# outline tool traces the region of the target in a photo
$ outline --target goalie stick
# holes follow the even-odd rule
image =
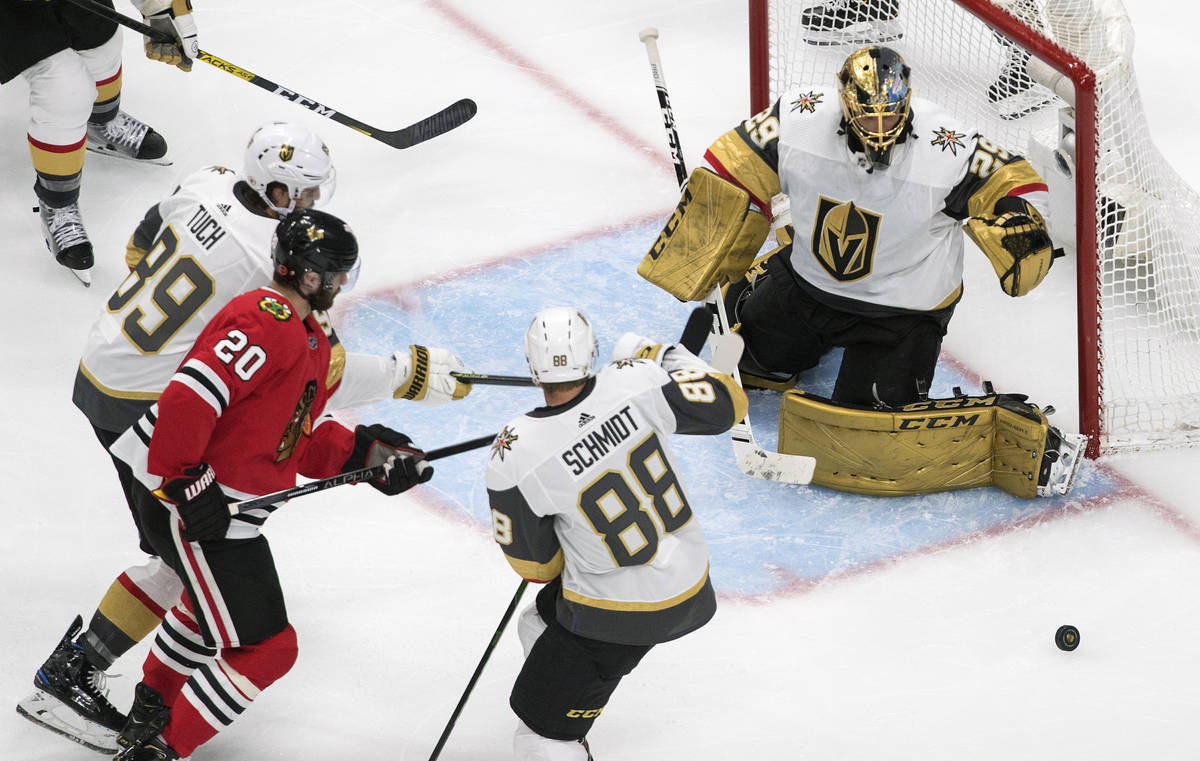
[[[368,467],[314,481],[270,494],[230,504],[230,512],[234,515],[246,510],[262,507],[286,500],[346,484],[370,480],[384,473],[391,466],[381,465]],[[495,434],[491,434],[426,452],[425,461],[432,461],[488,445],[495,439]]]
[[[766,451],[755,441],[748,413],[742,420],[735,423],[730,432],[736,462],[740,471],[749,476],[765,480],[799,484],[810,484],[815,467],[815,458]],[[686,185],[687,173],[663,74],[661,61],[657,46],[658,30],[649,26],[639,33],[639,38],[645,45],[658,97],[677,178],[681,189]],[[716,305],[716,313],[712,318],[712,332],[717,338],[714,348],[714,356],[720,351],[724,356],[730,348],[730,342],[741,342],[741,337],[731,333],[721,292],[718,284],[705,301]],[[740,385],[741,381],[735,358],[730,373]]]
[[[467,97],[432,115],[401,129],[389,131],[376,128],[280,85],[268,79],[200,49],[197,59],[332,120],[397,149],[408,148],[443,134],[460,126],[474,117],[477,111],[477,104]],[[109,19],[159,42],[172,43],[176,39],[168,34],[122,14],[94,0],[66,0],[74,5]]]

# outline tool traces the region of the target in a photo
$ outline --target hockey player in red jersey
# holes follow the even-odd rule
[[[120,761],[163,761],[188,756],[243,711],[256,696],[290,669],[297,655],[296,635],[287,618],[280,583],[261,527],[275,506],[231,514],[228,503],[294,486],[298,475],[320,478],[384,463],[388,471],[370,483],[385,494],[396,495],[432,477],[432,469],[407,436],[378,424],[351,430],[321,415],[338,382],[331,382],[331,344],[313,311],[328,309],[340,291],[351,286],[357,273],[358,249],[354,235],[341,219],[317,210],[298,210],[280,221],[273,246],[275,273],[271,285],[234,297],[207,325],[155,405],[113,445],[112,450],[158,498],[137,504],[143,530],[161,557],[177,572],[185,588],[184,600],[170,612],[180,625],[158,641],[147,657],[127,723],[118,737]]]
[[[328,149],[319,135],[296,123],[270,122],[252,131],[239,170],[209,165],[187,176],[171,195],[150,207],[131,237],[126,251],[131,273],[111,295],[89,333],[76,374],[73,399],[106,449],[157,400],[206,323],[234,296],[271,281],[273,264],[270,242],[280,214],[329,202],[336,188],[336,171]],[[98,751],[116,752],[115,736],[126,717],[109,702],[102,687],[105,669],[157,628],[180,594],[180,581],[143,537],[142,547],[151,557],[145,562],[124,569],[110,585],[87,624],[78,616],[33,677],[35,691],[17,704],[17,711],[36,723]],[[396,398],[433,406],[465,397],[471,388],[449,374],[466,368],[451,351],[437,347],[412,346],[385,357],[346,351],[324,311],[313,315],[328,335],[339,380],[327,408],[342,409]],[[131,492],[145,490],[123,462],[112,459],[135,524],[139,524]],[[178,625],[173,617],[167,617],[168,628]],[[163,314],[156,322],[146,316]]]
[[[716,611],[706,541],[677,473],[667,434],[716,434],[726,431],[747,412],[747,396],[731,377],[717,371],[681,346],[656,344],[635,334],[624,334],[614,350],[614,361],[595,372],[596,342],[590,323],[575,309],[560,307],[538,312],[526,333],[525,347],[532,378],[542,389],[547,404],[509,422],[493,444],[486,474],[495,538],[515,571],[528,581],[548,582],[519,620],[518,630],[527,658],[512,690],[510,704],[520,720],[513,744],[517,761],[585,761],[591,758],[585,736],[618,685],[654,645],[684,636],[705,624]]]

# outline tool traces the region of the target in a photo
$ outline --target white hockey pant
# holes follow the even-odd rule
[[[86,125],[97,96],[97,83],[114,77],[121,68],[121,35],[117,32],[105,43],[95,48],[80,51],[66,49],[39,61],[22,72],[30,87],[29,136],[40,143],[59,146],[72,145],[83,139],[86,133]]]

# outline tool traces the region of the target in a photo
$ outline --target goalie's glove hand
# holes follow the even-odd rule
[[[432,406],[464,398],[470,393],[471,385],[460,381],[450,373],[456,372],[465,373],[470,372],[457,356],[448,350],[440,348],[411,345],[408,352],[399,351],[394,354],[397,367],[397,380],[393,398],[415,401]]]
[[[143,36],[145,51],[148,58],[175,66],[184,71],[191,71],[193,63],[199,54],[198,31],[192,11],[191,0],[133,0],[149,26],[174,38],[173,42],[160,42],[147,36]]]
[[[385,466],[385,473],[367,482],[376,489],[389,496],[399,494],[419,484],[429,481],[433,475],[433,468],[425,459],[425,452],[414,445],[408,436],[380,424],[355,428],[355,449],[342,468],[343,473],[361,469],[366,467]]]
[[[974,217],[968,220],[966,232],[988,257],[1004,291],[1011,296],[1025,295],[1041,282],[1049,270],[1054,258],[1062,255],[1061,251],[1055,251],[1043,218],[1033,206],[1017,196],[999,199],[994,208],[995,217]]]
[[[174,504],[184,525],[182,536],[186,541],[199,541],[220,539],[224,537],[232,519],[227,500],[216,479],[215,473],[209,465],[203,463],[185,470],[183,475],[165,481],[161,487],[155,491],[155,495]]]

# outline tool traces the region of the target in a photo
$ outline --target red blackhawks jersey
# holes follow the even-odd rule
[[[337,383],[328,384],[331,348],[327,335],[313,314],[301,321],[287,299],[273,288],[260,288],[233,298],[207,325],[153,407],[132,425],[112,447],[113,454],[129,464],[142,482],[151,490],[199,463],[210,464],[225,495],[241,500],[295,486],[298,475],[319,479],[337,474],[353,451],[354,433],[328,417],[320,417]],[[240,538],[254,535],[272,508],[236,515],[227,537]]]

